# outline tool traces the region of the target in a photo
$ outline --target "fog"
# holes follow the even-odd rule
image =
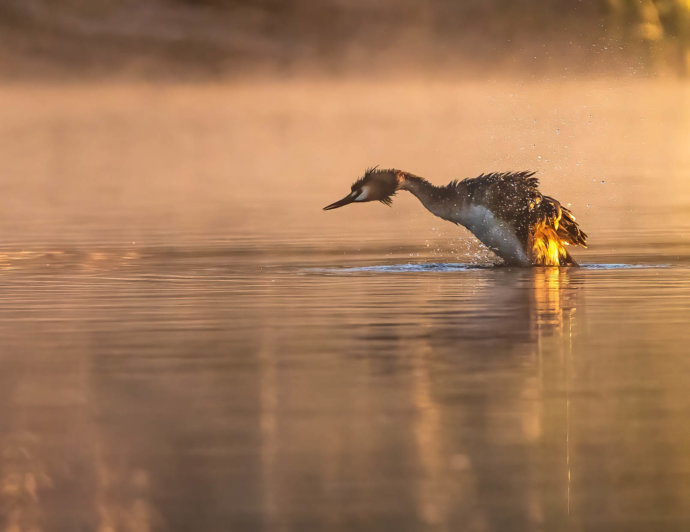
[[[0,531],[83,530],[149,532],[155,530],[328,531],[679,530],[688,528],[690,417],[688,346],[690,342],[690,94],[687,77],[690,6],[677,0],[535,1],[259,1],[3,0],[0,14]],[[321,208],[345,195],[365,167],[401,168],[439,184],[492,171],[535,170],[541,191],[569,207],[588,236],[588,248],[571,249],[581,268],[497,268],[497,258],[464,228],[434,217],[402,190],[390,208],[373,201],[326,212]]]
[[[485,0],[413,2],[388,0],[343,2],[336,0],[249,1],[241,0],[95,0],[90,2],[35,0],[5,0],[0,7],[0,73],[7,82],[18,78],[175,79],[235,79],[242,76],[269,76],[405,77],[413,75],[460,78],[506,75],[516,76],[627,75],[686,75],[690,34],[690,8],[681,0],[603,0],[584,2],[557,0],[518,2],[510,0]]]

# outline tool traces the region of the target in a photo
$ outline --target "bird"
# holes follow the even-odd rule
[[[544,195],[538,190],[539,182],[533,171],[495,172],[461,180],[454,180],[444,186],[436,186],[424,178],[395,168],[385,169],[374,167],[366,170],[363,176],[352,184],[350,193],[340,200],[325,206],[323,210],[331,210],[353,203],[377,201],[390,206],[397,191],[407,191],[417,197],[425,208],[438,217],[466,228],[483,244],[502,259],[504,266],[578,266],[566,247],[571,245],[587,247],[587,236],[580,228],[571,211],[554,198]]]

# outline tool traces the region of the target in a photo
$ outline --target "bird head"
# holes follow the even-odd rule
[[[329,210],[341,207],[354,202],[360,202],[379,201],[387,205],[391,205],[393,196],[399,188],[398,172],[392,169],[382,169],[380,170],[375,167],[367,170],[364,175],[352,184],[350,193],[342,199],[324,207],[324,210]]]

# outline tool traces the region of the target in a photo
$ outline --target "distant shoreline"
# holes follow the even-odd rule
[[[234,0],[158,0],[145,6],[128,0],[94,0],[86,7],[77,2],[55,6],[47,0],[26,3],[19,0],[7,0],[0,5],[0,81],[9,82],[20,80],[87,80],[210,81],[304,77],[393,79],[420,76],[432,79],[468,79],[501,76],[515,77],[628,76],[683,76],[680,38],[642,38],[632,31],[614,31],[615,21],[593,3],[584,6],[561,0],[548,0],[508,9],[496,0],[487,0],[479,7],[471,3],[457,5],[439,0],[403,9],[391,0],[383,0],[375,5],[357,0],[348,3],[326,0],[318,4],[304,0],[290,2]]]

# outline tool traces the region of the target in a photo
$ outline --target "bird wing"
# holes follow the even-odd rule
[[[522,243],[526,245],[529,239],[530,232],[534,217],[532,213],[541,202],[543,198],[538,189],[539,182],[533,171],[523,171],[519,172],[489,173],[450,184],[458,187],[462,187],[465,194],[473,205],[483,206],[492,212],[495,216],[511,226]]]
[[[498,218],[512,227],[523,246],[532,256],[533,263],[547,265],[570,264],[574,262],[565,248],[569,244],[586,246],[587,235],[580,229],[572,213],[553,198],[542,194],[538,189],[539,181],[530,170],[520,172],[490,173],[451,184],[464,189],[472,204],[486,207]]]

